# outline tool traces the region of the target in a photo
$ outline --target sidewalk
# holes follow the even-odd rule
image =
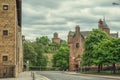
[[[0,80],[33,80],[31,76],[31,72],[27,71],[29,72],[24,72],[20,73],[18,77],[16,78],[0,78]]]
[[[95,74],[97,75],[91,74],[85,74],[73,72],[65,72],[66,74],[75,75],[88,76],[100,77],[104,78],[108,78],[119,79],[120,80],[120,76],[115,76],[103,75],[99,75]]]
[[[32,76],[31,71],[28,71],[20,73],[18,77],[16,78],[0,78],[0,80],[33,80],[33,77],[32,78],[33,74]],[[34,80],[50,80],[45,77],[40,75],[37,75],[34,71],[35,75],[35,79]]]

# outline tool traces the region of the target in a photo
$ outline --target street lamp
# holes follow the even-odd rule
[[[120,5],[119,3],[113,2],[112,5]]]
[[[120,5],[120,3],[116,2],[113,2],[112,5]]]

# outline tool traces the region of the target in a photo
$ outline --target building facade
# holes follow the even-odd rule
[[[23,60],[23,53],[22,55],[23,51],[22,40],[21,21],[21,2],[22,4],[21,0],[0,0],[0,77],[17,77],[18,73],[22,72]]]
[[[70,31],[68,35],[68,40],[69,54],[69,69],[70,71],[74,71],[76,67],[77,69],[80,65],[80,55],[83,54],[84,48],[83,49],[84,43],[84,38],[80,32],[80,28],[77,24],[75,32]]]
[[[78,24],[76,27],[76,28],[75,32],[71,31],[69,31],[68,36],[68,40],[69,54],[69,71],[74,71],[78,68],[80,68],[80,61],[81,61],[80,57],[84,52],[84,43],[86,36],[92,31],[80,31],[80,28]],[[118,37],[118,33],[110,33],[110,30],[108,26],[105,21],[105,19],[101,20],[101,18],[98,22],[98,29],[102,29],[100,30],[104,31],[109,35],[117,38]]]

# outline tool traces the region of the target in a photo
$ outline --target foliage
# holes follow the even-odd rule
[[[28,59],[30,63],[30,65],[35,65],[37,58],[37,54],[34,49],[32,45],[31,46],[31,42],[27,41],[24,41],[24,61],[25,63]]]
[[[106,58],[108,63],[114,64],[115,63],[119,63],[120,61],[120,39],[118,38],[112,38],[107,41],[102,42],[102,46],[101,47],[105,48],[103,49],[106,54],[107,54]]]
[[[24,41],[24,59],[25,61],[29,60],[30,64],[28,65],[33,66],[47,66],[47,57],[43,55],[45,47],[46,46],[48,46],[43,44],[45,43],[41,41],[45,41],[43,40],[42,39],[44,39],[46,37],[41,37],[43,38],[41,39],[42,38],[37,38],[36,41],[32,42],[28,41]],[[46,39],[45,42],[47,40],[48,42],[49,40]]]
[[[54,53],[52,52],[56,53],[54,56],[55,61],[54,61],[56,65],[54,66],[59,67],[61,68],[59,69],[63,69],[63,67],[66,68],[68,68],[68,53],[67,42],[63,40],[61,40],[61,44],[55,44],[51,43],[51,42],[47,36],[43,36],[35,39],[37,40],[33,42],[28,41],[24,41],[24,59],[25,61],[29,60],[30,64],[30,66],[37,66],[46,67],[48,62],[48,57],[45,55],[43,54],[48,53]],[[56,55],[58,57],[59,54],[59,57],[60,55],[59,60],[57,60],[58,58],[55,58]],[[56,64],[56,61],[58,62]]]
[[[49,45],[50,43],[50,41],[48,37],[46,36],[41,36],[43,37],[36,38],[36,42],[39,43],[43,44],[44,45]]]
[[[104,64],[109,64],[107,65],[111,64],[113,65],[112,69],[115,74],[116,66],[115,64],[120,62],[120,39],[118,38],[114,38],[109,36],[108,37],[106,33],[101,31],[102,30],[93,30],[87,37],[85,41],[85,52],[82,57],[82,62],[80,63],[84,66],[85,65],[89,65],[87,66],[92,65],[98,65],[98,71],[99,73],[102,68],[103,63]]]
[[[68,69],[68,48],[66,47],[60,47],[60,48],[53,56],[53,67],[59,67],[60,70],[64,70]]]
[[[90,65],[97,64],[95,65],[100,64],[102,64],[102,61],[100,61],[106,59],[103,57],[104,55],[101,49],[101,47],[100,49],[98,44],[105,39],[108,39],[108,37],[106,33],[102,31],[97,29],[93,29],[92,33],[91,31],[90,34],[86,37],[85,42],[85,52],[82,57],[82,63],[80,64],[85,65]]]

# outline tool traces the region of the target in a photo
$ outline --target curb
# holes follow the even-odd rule
[[[73,72],[63,72],[66,74],[75,75],[88,76],[99,77],[103,78],[107,78],[118,79],[120,80],[120,77],[116,76],[112,76],[100,75],[89,74],[85,74]]]

